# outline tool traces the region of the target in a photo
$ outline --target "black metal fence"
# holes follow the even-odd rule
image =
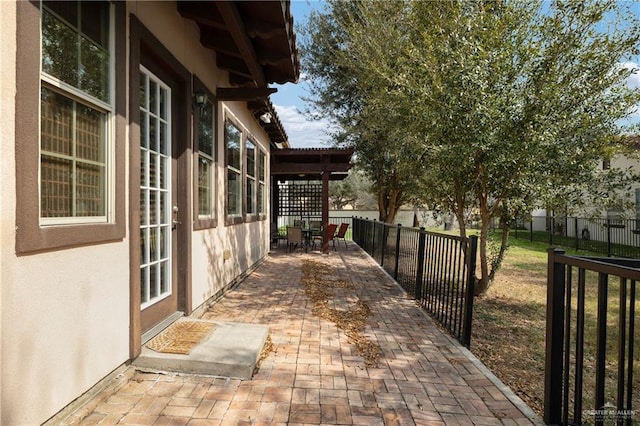
[[[640,260],[570,256],[557,249],[549,249],[548,280],[544,415],[544,423],[565,425],[580,424],[638,424],[638,418],[634,410],[638,408],[640,397],[638,390],[638,342],[635,324],[636,312],[637,283],[640,279]]]
[[[353,240],[375,260],[410,294],[416,299],[425,310],[462,343],[468,348],[470,344],[477,246],[477,237],[463,238],[456,236],[424,231],[424,228],[409,228],[361,218],[353,218]]]
[[[618,257],[640,258],[640,220],[632,219],[621,219],[562,217],[535,216],[517,219],[512,227],[512,234],[515,238],[526,239],[532,241],[545,242],[551,245],[561,246]]]

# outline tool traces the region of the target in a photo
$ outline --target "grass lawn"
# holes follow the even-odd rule
[[[471,351],[527,404],[541,416],[543,411],[546,310],[547,244],[510,239],[510,246],[502,267],[488,292],[474,301],[474,318]],[[587,274],[586,302],[584,387],[585,391],[583,409],[593,409],[594,368],[595,350],[596,274]],[[617,353],[617,338],[618,330],[617,315],[619,278],[610,279],[608,307],[613,312],[608,315],[606,401],[616,403]],[[636,331],[634,350],[634,385],[633,408],[637,410],[640,406],[640,333]]]

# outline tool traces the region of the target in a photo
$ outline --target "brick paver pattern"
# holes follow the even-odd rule
[[[82,424],[198,425],[347,424],[380,425],[527,425],[532,423],[474,364],[461,350],[461,346],[443,333],[419,307],[354,244],[350,242],[349,249],[322,255],[317,252],[274,253],[235,289],[229,292],[203,315],[204,319],[269,325],[273,348],[251,380],[244,380],[194,375],[160,374],[137,371],[126,384],[99,404],[81,420]],[[353,345],[334,323],[316,317],[312,312],[313,302],[306,297],[302,283],[302,263],[304,259],[330,264],[328,276],[350,282],[353,286],[342,302],[364,301],[372,310],[364,334],[381,347],[377,368],[367,368]],[[343,304],[338,300],[333,300],[336,306]]]

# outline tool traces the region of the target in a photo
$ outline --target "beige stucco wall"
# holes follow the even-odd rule
[[[2,96],[0,106],[0,333],[0,424],[40,424],[129,359],[129,306],[129,225],[124,240],[115,242],[20,256],[15,255],[16,187],[15,154],[15,91],[16,23],[15,2],[0,2],[0,92]],[[223,124],[224,114],[232,114],[268,154],[268,139],[242,103],[219,104],[217,184],[218,227],[193,233],[192,240],[192,307],[197,307],[268,253],[269,220],[230,226],[224,226],[224,167]],[[197,26],[192,22],[181,18],[172,2],[132,2],[127,4],[127,14],[134,13],[186,68],[197,75],[213,93],[218,85],[226,85],[226,74],[216,74],[214,53],[200,46]],[[224,262],[224,250],[229,250],[231,257]],[[127,201],[130,186],[127,180]]]
[[[16,186],[15,155],[15,73],[16,43],[15,2],[0,2],[1,23],[0,28],[0,66],[2,102],[0,114],[0,257],[2,266],[0,276],[0,322],[2,342],[0,349],[0,424],[39,424],[69,403],[126,360],[128,355],[129,297],[128,241],[49,252],[18,257],[15,253],[15,190]]]
[[[4,284],[7,280],[5,270],[6,258],[12,251],[12,247],[8,247],[13,235],[11,218],[12,207],[15,203],[15,196],[9,185],[3,183],[12,182],[14,173],[11,167],[13,163],[13,158],[15,127],[15,111],[13,107],[13,101],[15,97],[15,61],[9,58],[15,58],[16,46],[16,5],[12,2],[0,2],[0,57],[7,59],[0,61],[0,424],[4,416],[4,385],[5,360],[3,355],[5,338],[4,333],[5,327],[3,303],[5,299]]]
[[[223,122],[227,116],[239,124],[244,137],[250,136],[268,156],[268,138],[240,102],[221,103],[218,112],[218,136],[217,155],[216,184],[217,227],[195,232],[192,239],[192,306],[196,308],[218,293],[225,285],[231,282],[266,255],[269,248],[269,202],[267,202],[267,219],[238,225],[226,226],[224,222],[225,214],[224,209],[226,194],[223,190],[225,188],[226,168],[223,161],[225,153]],[[267,178],[265,193],[269,194],[269,182]],[[269,176],[269,168],[264,172]]]

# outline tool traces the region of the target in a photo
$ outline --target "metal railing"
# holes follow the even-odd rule
[[[596,253],[619,257],[640,258],[640,220],[634,219],[628,219],[561,217],[534,216],[526,219],[520,218],[515,220],[512,232],[515,238],[548,243],[550,245],[563,246]]]
[[[477,236],[467,238],[425,231],[424,228],[409,228],[361,218],[353,218],[353,240],[375,260],[410,294],[414,297],[427,312],[462,343],[467,347],[470,346],[477,247]]]
[[[277,229],[282,232],[286,232],[283,230],[288,226],[292,226],[298,221],[302,222],[301,224],[308,227],[312,221],[322,222],[322,216],[300,215],[295,215],[293,216],[279,216],[277,220]],[[347,217],[346,216],[334,217],[329,216],[329,224],[335,224],[339,226],[342,223],[348,223],[349,227],[345,236],[345,239],[350,240],[352,239],[352,233],[353,225],[351,216]]]
[[[549,249],[548,265],[546,347],[544,409],[544,421],[548,424],[616,424],[620,425],[636,423],[634,408],[638,406],[638,383],[634,368],[640,368],[634,356],[637,332],[635,328],[637,283],[640,279],[640,260],[575,256],[565,255],[562,250]],[[634,376],[636,381],[634,393]]]

